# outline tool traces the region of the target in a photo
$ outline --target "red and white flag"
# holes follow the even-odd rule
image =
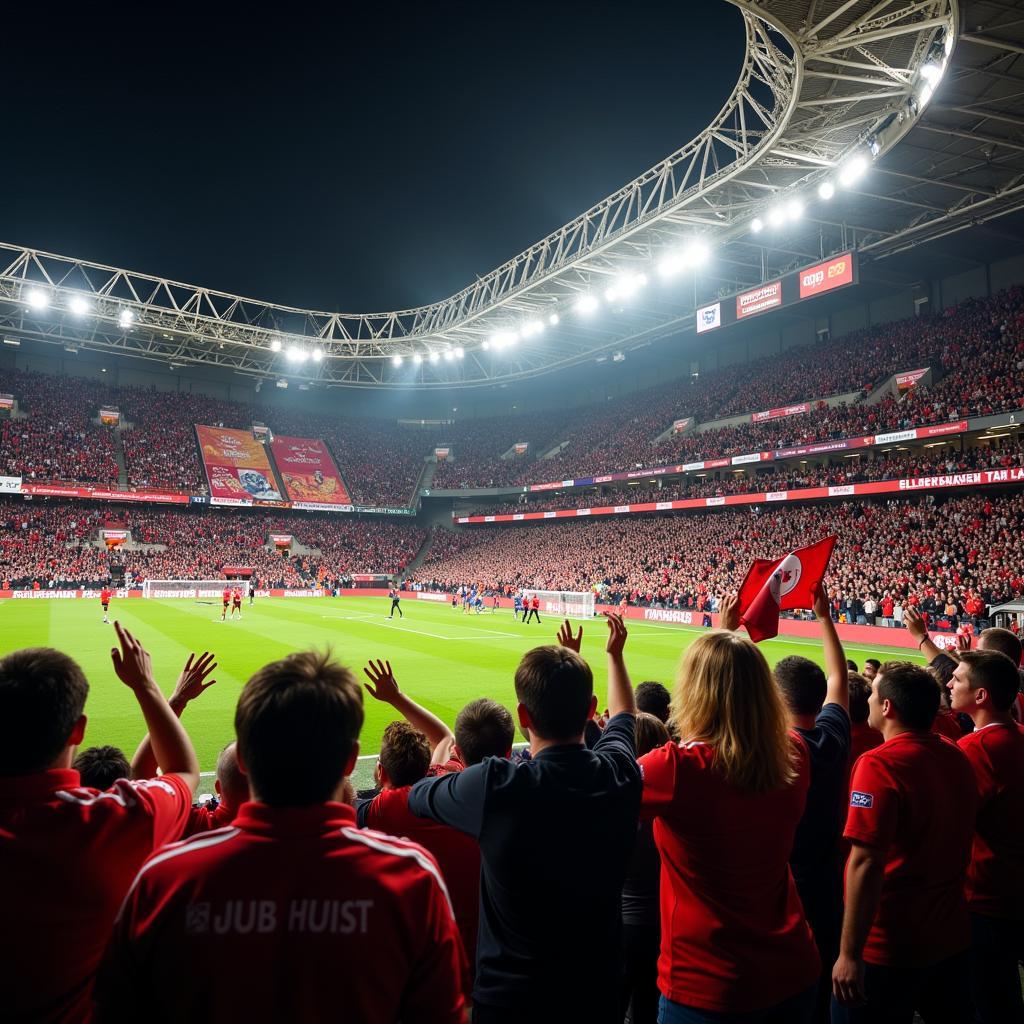
[[[778,636],[779,614],[781,610],[812,609],[816,594],[825,574],[836,540],[834,535],[809,546],[798,549],[777,560],[755,559],[739,591],[739,605],[740,621],[754,642]]]

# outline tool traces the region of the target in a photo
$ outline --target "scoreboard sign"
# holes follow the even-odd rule
[[[799,281],[800,288],[799,294],[800,300],[854,283],[852,254],[847,253],[801,271]]]
[[[762,285],[755,289],[736,295],[736,316],[738,320],[762,313],[768,310],[781,306],[783,302],[782,291],[782,280],[778,280]]]

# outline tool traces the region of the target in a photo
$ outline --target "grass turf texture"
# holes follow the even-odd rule
[[[169,694],[189,652],[209,650],[217,654],[216,684],[188,708],[182,718],[195,744],[203,771],[213,770],[218,752],[232,737],[234,707],[242,685],[256,669],[297,649],[327,646],[364,681],[362,668],[370,658],[389,659],[401,689],[451,725],[463,704],[483,694],[515,708],[513,673],[524,650],[554,641],[559,622],[546,616],[541,624],[515,621],[511,610],[465,615],[441,604],[403,600],[404,619],[387,619],[390,602],[385,598],[258,599],[251,609],[245,602],[242,621],[220,622],[220,606],[184,600],[114,600],[110,613],[139,638],[152,656],[155,672],[164,692]],[[132,697],[113,672],[109,652],[116,639],[112,625],[104,625],[98,600],[7,600],[0,603],[0,653],[28,646],[52,646],[71,654],[83,666],[90,683],[85,746],[113,744],[131,754],[144,732],[143,719]],[[682,652],[701,629],[628,621],[627,663],[634,685],[646,679],[658,679],[670,687]],[[584,622],[583,653],[594,669],[600,707],[604,708],[606,677],[604,646],[607,630],[603,620]],[[361,752],[376,753],[384,727],[396,717],[391,708],[366,696]],[[760,645],[771,666],[786,655],[800,654],[823,664],[820,643],[794,638],[768,641]],[[921,659],[914,650],[849,648],[846,654],[862,665],[866,657]]]

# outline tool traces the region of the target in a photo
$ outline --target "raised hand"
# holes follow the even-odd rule
[[[959,652],[963,652],[971,650],[972,640],[972,636],[969,634],[958,634],[956,637],[956,647]]]
[[[126,628],[122,627],[118,620],[114,624],[116,634],[121,647],[111,649],[111,657],[114,669],[119,679],[132,689],[137,690],[149,686],[156,686],[152,671],[151,659],[149,654],[142,645]]]
[[[583,627],[580,626],[577,634],[573,636],[572,628],[567,618],[560,627],[557,636],[558,643],[562,646],[572,650],[580,654],[583,631]]]
[[[401,695],[398,685],[389,662],[379,660],[375,663],[372,658],[364,668],[364,672],[371,682],[363,685],[374,699],[390,704],[394,703]]]
[[[903,622],[912,638],[920,642],[928,636],[927,626],[923,616],[913,605],[907,605],[904,610]]]
[[[819,620],[831,619],[830,609],[830,605],[823,585],[819,585],[814,598],[813,609],[815,616]]]
[[[724,596],[721,602],[719,611],[720,615],[720,628],[732,631],[738,630],[740,623],[739,600],[738,594],[732,593]]]
[[[205,682],[206,678],[216,669],[217,663],[212,659],[216,656],[209,652],[205,652],[197,658],[193,651],[189,656],[179,676],[169,702],[175,709],[180,709],[199,696],[207,689],[216,683],[216,679]]]
[[[622,615],[614,612],[607,611],[603,613],[607,621],[609,629],[609,634],[606,646],[606,652],[613,657],[621,657],[628,635]]]

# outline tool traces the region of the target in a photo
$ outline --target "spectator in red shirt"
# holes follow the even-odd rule
[[[848,766],[847,779],[857,759],[865,752],[883,743],[882,734],[869,724],[869,703],[871,692],[871,683],[862,674],[848,671],[849,708],[851,720],[851,746]]]
[[[280,1019],[313,1020],[337,1016],[340,997],[347,1016],[366,1024],[402,1021],[461,1023],[465,1009],[461,982],[465,961],[443,880],[433,857],[415,843],[356,828],[353,808],[335,801],[355,763],[363,717],[362,692],[352,673],[324,655],[305,651],[266,666],[249,679],[239,699],[235,717],[239,762],[249,778],[253,800],[244,804],[230,827],[193,837],[154,856],[139,872],[120,913],[97,988],[97,1020],[143,1019],[158,1005],[166,1019],[201,1021]],[[180,969],[198,955],[245,975],[244,985],[211,986],[202,973]]]
[[[643,814],[655,818],[654,834],[663,864],[661,895],[662,949],[658,968],[663,1024],[731,1019],[798,1024],[811,1020],[821,963],[788,865],[810,780],[805,741],[789,731],[785,706],[763,655],[749,639],[727,631],[703,633],[687,650],[677,678],[672,718],[682,740],[654,750],[639,760],[644,774]],[[723,601],[723,614],[735,606],[735,597]]]
[[[1024,874],[1024,735],[1010,714],[1019,686],[1019,669],[1001,652],[964,652],[949,684],[954,711],[971,716],[976,730],[959,740],[977,779],[980,802],[967,881],[967,896],[971,919],[971,975],[977,1022],[981,1024],[1024,1020],[1024,1009],[1018,964],[1024,953],[1024,893],[1019,882]]]
[[[93,980],[115,916],[137,870],[154,849],[181,836],[199,771],[192,745],[154,680],[148,654],[129,632],[115,623],[121,649],[111,652],[115,673],[132,692],[147,724],[157,761],[164,771],[162,777],[131,782],[121,779],[104,792],[84,787],[71,765],[86,728],[85,703],[89,685],[79,666],[64,654],[44,648],[17,651],[0,660],[0,901],[8,944],[0,979],[0,1004],[9,1019],[40,1021],[82,1021],[88,1017]]]
[[[218,799],[214,807],[209,804],[197,804],[192,807],[184,835],[189,836],[218,829],[231,823],[241,805],[250,799],[248,780],[238,765],[236,741],[232,740],[219,753],[216,768],[215,789]]]
[[[72,768],[79,773],[80,784],[84,787],[102,791],[113,787],[117,780],[131,778],[131,770],[127,757],[121,749],[113,746],[89,747],[79,752],[72,763]]]
[[[888,662],[872,683],[869,722],[883,734],[884,744],[862,755],[854,767],[845,835],[853,845],[846,872],[846,902],[839,958],[833,968],[833,1019],[838,1024],[882,1021],[911,1024],[916,1009],[928,1021],[968,1021],[970,1012],[967,982],[969,927],[964,887],[970,857],[977,800],[975,780],[967,759],[953,742],[930,731],[939,707],[939,687],[926,669],[909,663]]]

